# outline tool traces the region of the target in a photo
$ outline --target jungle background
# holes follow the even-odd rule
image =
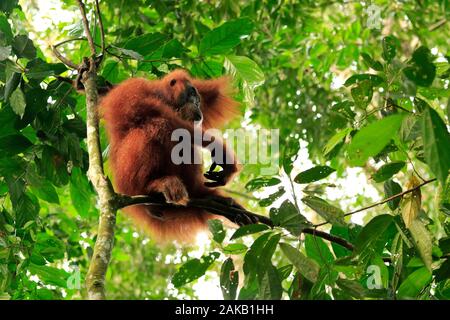
[[[87,16],[96,45],[100,47],[102,27],[106,36],[103,60],[98,69],[99,82],[119,83],[133,75],[155,80],[175,68],[186,68],[193,76],[207,79],[229,74],[238,90],[236,97],[241,103],[241,115],[229,128],[244,128],[252,139],[261,128],[279,129],[280,148],[272,175],[263,175],[265,164],[248,164],[227,191],[250,211],[270,216],[276,226],[272,229],[258,224],[233,231],[217,221],[210,222],[210,232],[199,236],[197,245],[159,247],[118,211],[112,255],[105,281],[107,299],[450,299],[450,190],[448,174],[450,166],[450,137],[448,131],[450,104],[449,75],[450,1],[305,1],[287,0],[247,1],[189,1],[110,0],[98,2],[103,23],[100,27],[94,1],[85,1]],[[0,0],[0,298],[5,299],[86,299],[85,279],[96,239],[99,214],[95,191],[86,174],[89,165],[86,141],[86,96],[77,92],[65,79],[75,79],[77,72],[56,58],[52,45],[66,58],[77,63],[91,55],[77,0]],[[101,142],[107,174],[108,142],[101,125]]]

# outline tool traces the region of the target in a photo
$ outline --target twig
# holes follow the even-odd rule
[[[81,14],[84,27],[85,34],[89,44],[92,56],[93,55],[95,55],[96,51],[95,45],[94,42],[92,35],[90,31],[89,24],[86,13],[85,8],[85,6],[82,0],[77,0]]]
[[[385,199],[381,201],[362,208],[344,214],[344,217],[352,215],[356,213],[361,212],[385,203],[409,193],[414,191],[429,183],[433,182],[437,180],[436,178],[432,178],[434,179],[427,180],[413,188],[394,195]],[[329,223],[329,221],[327,221],[313,226],[318,227]]]
[[[95,0],[95,7],[97,16],[99,23],[100,32],[101,36],[101,48],[102,56],[104,56],[105,50],[105,32],[102,19],[101,13],[98,0]]]
[[[337,236],[332,235],[323,231],[320,231],[314,228],[303,228],[302,233],[310,234],[314,236],[318,236],[319,237],[338,244],[342,246],[351,251],[355,250],[354,249],[354,245],[349,242],[345,239]]]
[[[69,67],[73,69],[77,69],[80,67],[69,59],[63,56],[59,51],[56,46],[51,45],[50,47],[54,55],[63,63]]]

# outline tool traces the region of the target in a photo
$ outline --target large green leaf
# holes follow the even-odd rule
[[[428,230],[424,225],[419,219],[416,219],[411,222],[409,226],[409,230],[414,240],[415,245],[426,267],[431,271],[432,255],[432,245],[433,247],[432,239]]]
[[[119,45],[118,47],[134,51],[143,56],[151,55],[153,53],[167,41],[167,36],[160,33],[148,33],[135,37],[131,38],[125,42],[122,46]]]
[[[239,282],[239,272],[235,269],[233,261],[231,258],[228,258],[222,265],[220,273],[220,284],[222,293],[225,300],[234,300],[236,297],[237,290]]]
[[[30,147],[32,146],[32,145],[31,141],[24,136],[20,134],[15,134],[6,136],[0,138],[0,152],[6,155],[10,156],[18,154],[24,152]]]
[[[271,208],[270,213],[270,217],[272,221],[275,226],[279,226],[284,228],[293,234],[293,235],[298,236],[301,234],[302,229],[310,225],[306,218],[300,214],[294,205],[288,200],[285,200],[279,208]]]
[[[281,180],[275,177],[261,177],[250,180],[245,186],[246,190],[250,192],[253,191],[257,190],[263,187],[272,186],[277,185],[281,183]]]
[[[428,165],[432,171],[443,185],[444,185],[450,169],[450,135],[444,122],[435,110],[430,107],[426,107],[421,118],[422,128],[422,136],[424,148],[424,155]]]
[[[226,235],[226,233],[223,227],[223,225],[221,221],[217,219],[213,219],[208,221],[208,225],[209,229],[213,236],[214,241],[215,241],[220,244],[221,243],[222,243]]]
[[[319,272],[319,267],[315,261],[310,259],[304,255],[298,250],[286,243],[280,243],[280,247],[281,249],[288,259],[295,267],[299,272],[301,274],[307,279],[312,282],[314,282],[317,280]]]
[[[347,149],[349,164],[352,166],[363,166],[370,156],[374,156],[383,150],[383,149],[395,135],[400,127],[403,119],[403,115],[394,115],[382,119],[368,125],[356,133]]]
[[[222,54],[226,53],[231,49],[240,43],[242,37],[250,34],[253,29],[253,24],[251,20],[247,18],[243,18],[241,19],[232,20],[226,22],[220,26],[208,32],[203,38],[200,43],[199,48],[199,53],[202,55],[207,55]]]
[[[17,87],[15,91],[11,94],[10,100],[10,104],[13,111],[22,118],[25,112],[26,104],[25,96],[20,87]]]
[[[344,217],[344,213],[341,209],[334,206],[330,204],[326,201],[322,199],[315,196],[308,196],[301,199],[305,204],[316,212],[326,220],[333,224],[340,225],[345,225]]]
[[[388,198],[402,192],[402,188],[399,184],[392,180],[387,180],[384,184],[385,199],[386,198]],[[402,197],[398,197],[394,199],[387,202],[388,207],[392,210],[393,210],[397,209],[400,203]]]
[[[385,164],[378,169],[377,172],[372,175],[372,179],[376,182],[382,182],[386,180],[391,178],[392,176],[398,172],[405,166],[405,162],[399,161],[389,163]]]
[[[277,300],[281,299],[283,291],[280,278],[276,268],[271,264],[265,269],[265,271],[260,281],[259,288],[259,298],[265,300]]]
[[[415,271],[408,276],[401,284],[399,288],[397,293],[400,298],[406,298],[413,299],[417,297],[424,288],[426,286],[430,283],[432,279],[432,275],[430,271],[425,267],[424,267]]]
[[[393,222],[393,216],[386,214],[380,215],[372,219],[362,230],[358,236],[355,242],[355,253],[361,253],[367,250],[379,249],[375,247],[379,241],[383,242],[387,239],[383,239],[383,234],[389,227]]]
[[[90,208],[91,198],[91,189],[88,181],[86,175],[82,173],[78,167],[74,167],[71,174],[70,179],[70,194],[73,205],[81,217],[87,217]]]
[[[14,38],[13,44],[13,49],[15,54],[20,57],[24,57],[28,59],[33,59],[36,55],[36,49],[34,46],[32,41],[25,35],[19,35]]]
[[[247,57],[243,56],[227,56],[226,59],[227,66],[231,73],[237,76],[247,83],[249,86],[254,87],[260,85],[265,82],[265,77],[263,72],[257,64],[257,63]]]
[[[172,284],[177,288],[178,288],[203,276],[207,270],[214,262],[220,255],[218,252],[213,252],[208,255],[203,256],[199,259],[196,258],[188,261],[180,267],[180,269],[176,272],[172,278]]]
[[[336,170],[332,168],[327,166],[317,166],[312,168],[305,171],[299,173],[294,179],[295,182],[301,184],[309,183],[317,181],[325,178],[335,171]]]
[[[420,86],[428,87],[432,84],[436,74],[436,66],[432,62],[431,52],[427,47],[422,46],[414,51],[410,65],[403,70],[405,75],[416,84]]]

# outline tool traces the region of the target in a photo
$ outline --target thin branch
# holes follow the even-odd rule
[[[245,221],[244,216],[256,218],[256,221],[273,227],[273,224],[269,217],[262,216],[246,210],[243,208],[239,208],[222,203],[213,198],[205,198],[203,199],[192,199],[188,202],[187,207],[198,208],[206,210],[217,215],[223,216],[231,221],[239,223],[240,222]],[[146,196],[142,195],[136,196],[130,196],[117,194],[113,202],[113,207],[117,209],[132,205],[144,204],[153,206],[174,207],[180,207],[166,203],[163,196],[159,194],[155,194]],[[313,235],[338,244],[352,251],[354,247],[351,243],[344,239],[313,228],[304,228],[301,232]]]
[[[51,45],[50,47],[52,51],[56,58],[57,58],[63,63],[69,67],[73,69],[78,69],[79,67],[79,65],[78,65],[62,55],[59,51],[56,46]]]
[[[85,8],[85,6],[82,0],[77,0],[81,14],[82,18],[82,21],[84,26],[84,30],[90,47],[91,53],[94,56],[96,54],[96,50],[94,42],[91,31],[90,32],[89,24],[86,13]]]
[[[95,0],[95,7],[97,16],[99,23],[100,32],[101,36],[101,48],[102,56],[104,55],[105,51],[105,32],[102,19],[100,8],[98,0]]]
[[[434,178],[433,179],[427,180],[413,188],[394,195],[385,199],[381,201],[362,208],[344,214],[344,217],[348,216],[367,210],[395,199],[403,196],[420,188],[425,185],[435,181],[438,179]],[[329,221],[324,222],[319,224],[316,224],[315,227],[318,227],[329,223]]]
[[[355,250],[354,249],[354,245],[349,242],[345,239],[337,236],[332,235],[323,231],[320,231],[314,228],[304,228],[301,233],[310,234],[319,237],[338,244],[347,249],[351,251]]]
[[[64,40],[52,46],[56,48],[67,43],[77,41],[86,41],[88,40],[84,37],[75,37],[77,38],[73,38],[65,40]]]
[[[86,286],[88,298],[92,300],[106,299],[105,290],[105,278],[111,255],[114,242],[114,232],[116,220],[116,211],[112,204],[115,194],[111,184],[104,173],[100,141],[99,126],[99,120],[97,111],[98,97],[98,90],[96,82],[97,76],[97,72],[96,49],[90,32],[85,10],[84,5],[81,0],[78,1],[85,31],[90,46],[91,52],[90,58],[83,58],[83,62],[78,70],[78,72],[85,90],[87,117],[86,115],[87,135],[87,143],[89,159],[89,163],[88,176],[94,187],[98,195],[99,221],[98,226],[97,237],[94,247],[93,254],[86,277]]]

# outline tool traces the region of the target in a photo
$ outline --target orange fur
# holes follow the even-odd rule
[[[167,194],[177,203],[184,204],[190,198],[201,198],[211,195],[219,195],[220,191],[204,186],[203,168],[201,164],[188,164],[174,165],[171,160],[171,151],[176,142],[171,141],[172,130],[183,128],[193,132],[193,123],[181,119],[172,106],[189,83],[198,90],[201,97],[201,108],[207,129],[224,123],[237,113],[236,109],[237,103],[229,97],[230,91],[227,79],[205,80],[192,79],[185,71],[175,70],[160,80],[151,81],[138,78],[133,78],[125,81],[113,89],[101,100],[101,113],[106,123],[106,127],[110,142],[110,160],[116,191],[132,196],[160,192]],[[154,238],[160,242],[166,242],[172,240],[191,241],[200,229],[206,228],[206,221],[214,216],[200,209],[188,208],[165,209],[144,205],[135,205],[124,209],[138,224],[148,230]],[[230,179],[237,171],[236,158],[234,164],[224,167]],[[231,152],[225,147],[223,143],[224,152]],[[192,152],[198,152],[193,145]],[[175,79],[175,85],[169,84]]]

